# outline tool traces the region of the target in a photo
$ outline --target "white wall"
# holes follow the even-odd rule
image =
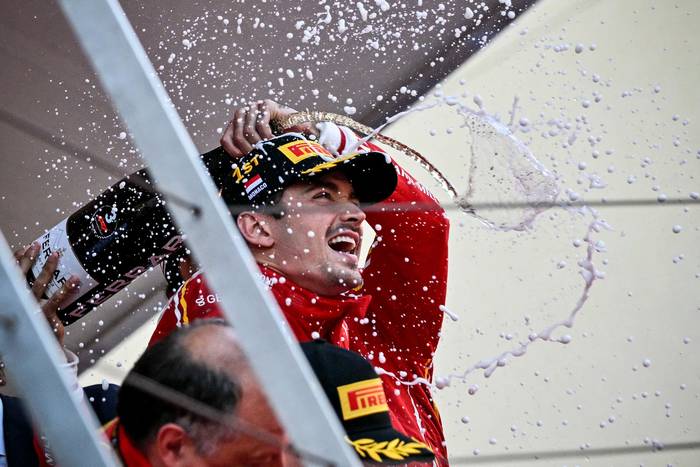
[[[484,461],[487,457],[531,451],[578,450],[583,444],[594,448],[643,446],[646,438],[667,444],[700,440],[700,370],[698,321],[700,305],[699,205],[666,205],[603,207],[598,212],[615,230],[596,234],[609,250],[595,256],[595,263],[607,276],[592,287],[591,296],[572,328],[559,333],[573,336],[569,345],[538,342],[523,357],[510,361],[486,380],[479,372],[437,393],[452,456]],[[481,95],[487,112],[499,114],[507,122],[514,96],[520,97],[515,123],[523,116],[531,122],[529,133],[516,132],[543,164],[560,175],[560,186],[574,190],[587,200],[656,199],[659,194],[690,201],[689,193],[700,191],[700,137],[697,130],[700,107],[699,3],[695,1],[577,1],[543,0],[486,48],[442,83],[440,91],[474,107],[473,95]],[[551,209],[538,219],[529,233],[495,232],[469,216],[453,210],[448,308],[460,316],[458,323],[446,319],[441,347],[436,358],[437,375],[460,372],[477,362],[513,347],[513,343],[569,314],[584,285],[575,262],[585,253],[572,242],[585,234],[587,220],[562,209]],[[415,113],[393,126],[388,133],[427,155],[463,190],[469,165],[469,135],[451,107],[444,105],[436,109]],[[560,458],[530,463],[540,465],[700,465],[698,450],[608,456]],[[599,174],[608,187],[586,191],[585,174]],[[474,183],[495,195],[499,187],[478,175]],[[572,124],[550,136],[550,120]],[[568,147],[564,143],[574,131],[577,139]],[[473,383],[480,387],[473,396],[466,391]],[[590,136],[602,138],[594,146],[586,139]],[[501,465],[506,459],[494,457],[491,463]],[[581,54],[574,50],[578,43],[585,45]],[[677,224],[683,227],[679,234],[671,230]],[[501,334],[513,334],[509,342]]]
[[[594,235],[609,251],[595,255],[595,263],[607,276],[593,286],[590,297],[571,331],[572,341],[568,345],[536,342],[522,358],[511,360],[488,380],[477,372],[437,393],[452,457],[486,461],[489,457],[534,451],[578,451],[583,444],[591,448],[643,447],[646,438],[669,444],[700,439],[698,331],[700,255],[698,247],[699,206],[666,205],[603,207],[598,212],[615,230]],[[520,97],[515,121],[527,117],[531,131],[517,133],[542,163],[560,177],[560,186],[574,190],[587,200],[656,199],[659,194],[689,200],[689,192],[698,191],[700,137],[697,133],[700,74],[697,27],[700,3],[690,0],[667,2],[641,0],[543,0],[443,83],[441,91],[473,107],[472,96],[480,95],[487,111],[508,118],[514,96]],[[475,362],[498,354],[547,324],[566,317],[583,289],[576,262],[585,252],[572,243],[583,236],[590,219],[556,207],[540,216],[529,233],[496,232],[460,211],[449,210],[452,226],[448,307],[461,318],[456,322],[446,319],[441,347],[436,357],[437,375],[463,371]],[[391,127],[387,133],[422,152],[438,165],[461,190],[467,186],[470,137],[451,107],[444,106],[410,115]],[[700,465],[698,451],[666,451],[609,456],[561,458],[533,462],[517,461],[513,465]],[[84,382],[118,378],[143,348],[151,329],[143,328],[82,376]],[[585,174],[598,174],[607,184],[607,188],[586,191]],[[476,177],[478,186],[496,196],[500,185]],[[489,463],[502,465],[507,458],[493,457]],[[417,168],[420,179],[440,190]],[[473,396],[466,392],[473,383],[480,387]],[[577,135],[573,144],[563,147],[573,132]],[[562,128],[555,131],[551,121],[560,121]],[[671,232],[675,224],[683,226],[679,234]],[[585,45],[581,54],[574,51],[578,43]],[[593,147],[586,138],[601,138]]]

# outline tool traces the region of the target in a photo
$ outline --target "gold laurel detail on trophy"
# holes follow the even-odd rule
[[[460,197],[454,187],[438,169],[417,151],[402,143],[394,139],[376,132],[370,127],[362,124],[346,116],[320,111],[303,111],[294,113],[276,122],[279,128],[288,128],[305,123],[312,122],[316,123],[325,121],[348,127],[365,135],[365,136],[372,135],[372,138],[397,150],[401,151],[417,163],[439,182],[442,187],[448,192],[460,208],[468,212],[472,212],[472,209],[464,198]]]

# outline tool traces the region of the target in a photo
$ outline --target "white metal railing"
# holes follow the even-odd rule
[[[71,393],[66,373],[58,366],[62,353],[50,327],[26,285],[26,279],[21,273],[4,235],[0,231],[0,352],[6,364],[6,370],[12,385],[22,398],[32,419],[49,441],[52,453],[62,466],[102,466],[109,467],[117,465],[106,445],[99,442],[99,425],[94,415],[88,408],[84,400],[78,402]]]
[[[198,153],[127,18],[117,0],[59,0],[60,4],[113,104],[130,130],[158,186],[182,199],[187,199],[197,206],[196,212],[171,201],[168,206],[179,227],[187,236],[189,244],[207,275],[209,283],[222,299],[221,306],[228,321],[234,325],[244,350],[270,401],[293,443],[320,458],[330,459],[338,466],[360,466],[359,461],[349,445],[343,441],[343,429],[294,338],[290,333],[275,300],[256,278],[257,267],[223,203],[216,195],[215,187],[198,157]]]

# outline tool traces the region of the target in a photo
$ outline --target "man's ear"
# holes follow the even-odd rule
[[[239,214],[237,220],[237,225],[241,234],[248,244],[252,246],[265,249],[274,246],[275,242],[269,223],[270,221],[269,217],[256,212],[247,211]]]
[[[192,461],[192,456],[195,452],[195,447],[185,430],[180,426],[174,423],[168,423],[160,427],[156,436],[154,449],[156,450],[157,457],[160,461],[162,465],[169,467],[176,467],[185,466]]]

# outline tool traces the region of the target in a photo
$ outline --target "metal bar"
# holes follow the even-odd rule
[[[600,457],[621,456],[642,453],[652,454],[700,449],[700,441],[683,442],[629,446],[625,446],[563,450],[539,451],[493,454],[451,458],[449,462],[453,465],[468,464],[489,464],[502,465],[508,462],[538,461],[570,458],[571,459]]]
[[[95,166],[109,174],[122,179],[126,174],[124,170],[101,158],[95,156],[85,149],[62,137],[60,144],[56,142],[58,138],[53,134],[37,125],[29,121],[0,108],[0,120],[6,123],[16,129],[32,136],[41,141],[58,149],[75,158]],[[131,177],[130,181],[146,192],[151,192],[155,189],[141,177]],[[177,202],[194,210],[198,209],[195,205],[173,194],[167,194],[171,201]]]
[[[35,424],[49,440],[52,454],[58,459],[60,465],[70,466],[111,467],[117,465],[110,452],[99,439],[99,425],[93,413],[89,410],[84,401],[78,402],[71,394],[67,375],[58,365],[62,352],[38,305],[31,295],[2,232],[0,232],[0,353],[3,357],[11,384],[21,395]]]
[[[700,204],[700,199],[695,192],[684,198],[624,198],[610,199],[603,197],[596,200],[579,200],[539,201],[535,200],[521,201],[481,201],[469,203],[469,207],[472,211],[479,210],[498,210],[535,208],[546,209],[554,207],[570,208],[579,207],[635,207],[639,206],[662,207],[685,205]],[[23,133],[47,144],[71,157],[84,161],[88,161],[107,173],[121,177],[125,175],[124,170],[101,158],[62,137],[59,144],[56,137],[39,126],[7,110],[0,108],[0,121],[5,123]],[[415,211],[436,210],[435,203],[425,204],[412,202],[391,204],[392,209],[404,211]],[[388,207],[382,203],[360,205],[364,212],[385,211]],[[450,200],[441,200],[439,206],[446,210],[465,210],[465,208]],[[193,210],[197,209],[196,205],[189,201],[167,194],[174,201]],[[139,186],[145,190],[154,190],[150,185],[143,184]],[[228,206],[235,211],[241,207],[233,206]],[[138,179],[132,177],[132,182],[139,183]]]
[[[191,200],[201,208],[198,216],[173,202],[168,205],[178,225],[188,237],[188,242],[207,274],[209,282],[222,298],[222,308],[227,319],[237,329],[243,348],[271,403],[294,443],[322,458],[332,459],[337,465],[359,466],[359,460],[343,438],[345,433],[294,338],[286,326],[286,322],[273,298],[256,277],[259,271],[245,243],[240,236],[198,157],[198,153],[120,5],[116,0],[59,0],[61,6],[114,105],[129,128],[156,181],[165,193],[174,193]]]

